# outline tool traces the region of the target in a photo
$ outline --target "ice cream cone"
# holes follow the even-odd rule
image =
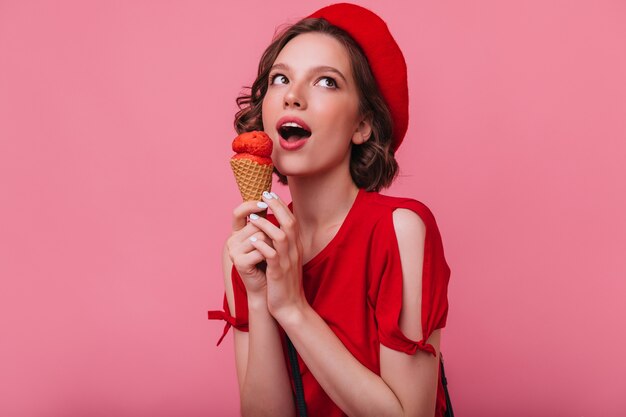
[[[263,131],[253,131],[244,133],[236,137],[233,142],[232,147],[236,154],[231,158],[230,163],[238,186],[242,197],[244,201],[261,201],[263,191],[270,191],[272,183],[273,164],[271,158],[272,147],[273,145],[271,140]],[[265,216],[266,211],[263,211],[260,215]]]
[[[261,164],[251,159],[239,158],[241,159],[231,159],[230,163],[242,197],[244,201],[249,201],[253,200],[257,201],[261,200],[263,191],[271,191],[273,166]]]

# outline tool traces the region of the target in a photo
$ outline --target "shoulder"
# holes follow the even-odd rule
[[[425,236],[426,229],[426,225],[424,221],[415,211],[404,208],[399,208],[394,210],[392,215],[394,228],[399,240],[408,236]]]
[[[380,241],[386,241],[385,245],[395,246],[394,239],[389,239],[389,236],[395,234],[401,262],[405,266],[412,272],[418,270],[424,250],[427,231],[434,220],[431,212],[426,205],[416,199],[384,195],[377,192],[370,192],[368,196],[368,213],[372,211],[378,219],[376,221],[377,225],[375,229]]]
[[[422,218],[413,211],[409,209],[400,208],[393,211],[393,224],[402,263],[408,262],[412,263],[416,261],[414,254],[419,253],[423,253],[425,244],[426,226]]]
[[[428,228],[436,223],[434,215],[428,206],[424,203],[413,198],[384,195],[377,192],[368,193],[368,209],[371,208],[374,212],[378,212],[388,218],[393,212],[393,221],[395,229],[402,228],[410,228],[414,231]]]

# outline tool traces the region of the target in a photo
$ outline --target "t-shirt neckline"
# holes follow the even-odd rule
[[[360,187],[351,207],[338,230],[334,236],[325,247],[306,263],[302,266],[304,271],[310,269],[316,265],[326,257],[341,240],[353,218],[355,214],[358,204],[365,194],[365,189],[361,188]],[[290,202],[288,206],[293,213],[293,202]]]

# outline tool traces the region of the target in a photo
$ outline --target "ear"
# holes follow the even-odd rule
[[[352,142],[357,145],[363,144],[370,138],[372,131],[372,117],[370,113],[362,118],[354,133],[352,138]]]

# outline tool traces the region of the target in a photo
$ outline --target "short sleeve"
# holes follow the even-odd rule
[[[216,310],[208,311],[208,320],[223,320],[226,322],[221,336],[217,343],[218,346],[227,334],[231,326],[241,331],[248,331],[248,315],[247,294],[242,280],[235,267],[233,266],[231,273],[235,303],[235,315],[233,316],[230,310],[227,299],[226,294],[224,294],[223,303],[223,310]]]
[[[380,343],[392,349],[413,355],[418,349],[436,355],[436,348],[426,342],[434,330],[445,327],[448,309],[447,290],[450,274],[450,270],[445,259],[441,237],[433,215],[426,206],[414,199],[403,203],[401,207],[410,209],[420,216],[426,227],[422,275],[421,319],[423,339],[418,341],[410,340],[401,330],[399,324],[402,302],[402,291],[403,281],[401,259],[393,222],[393,210],[381,218],[373,231],[372,258],[376,260],[372,265],[375,274],[369,294],[371,302],[375,304],[375,316],[378,328],[378,335]]]

